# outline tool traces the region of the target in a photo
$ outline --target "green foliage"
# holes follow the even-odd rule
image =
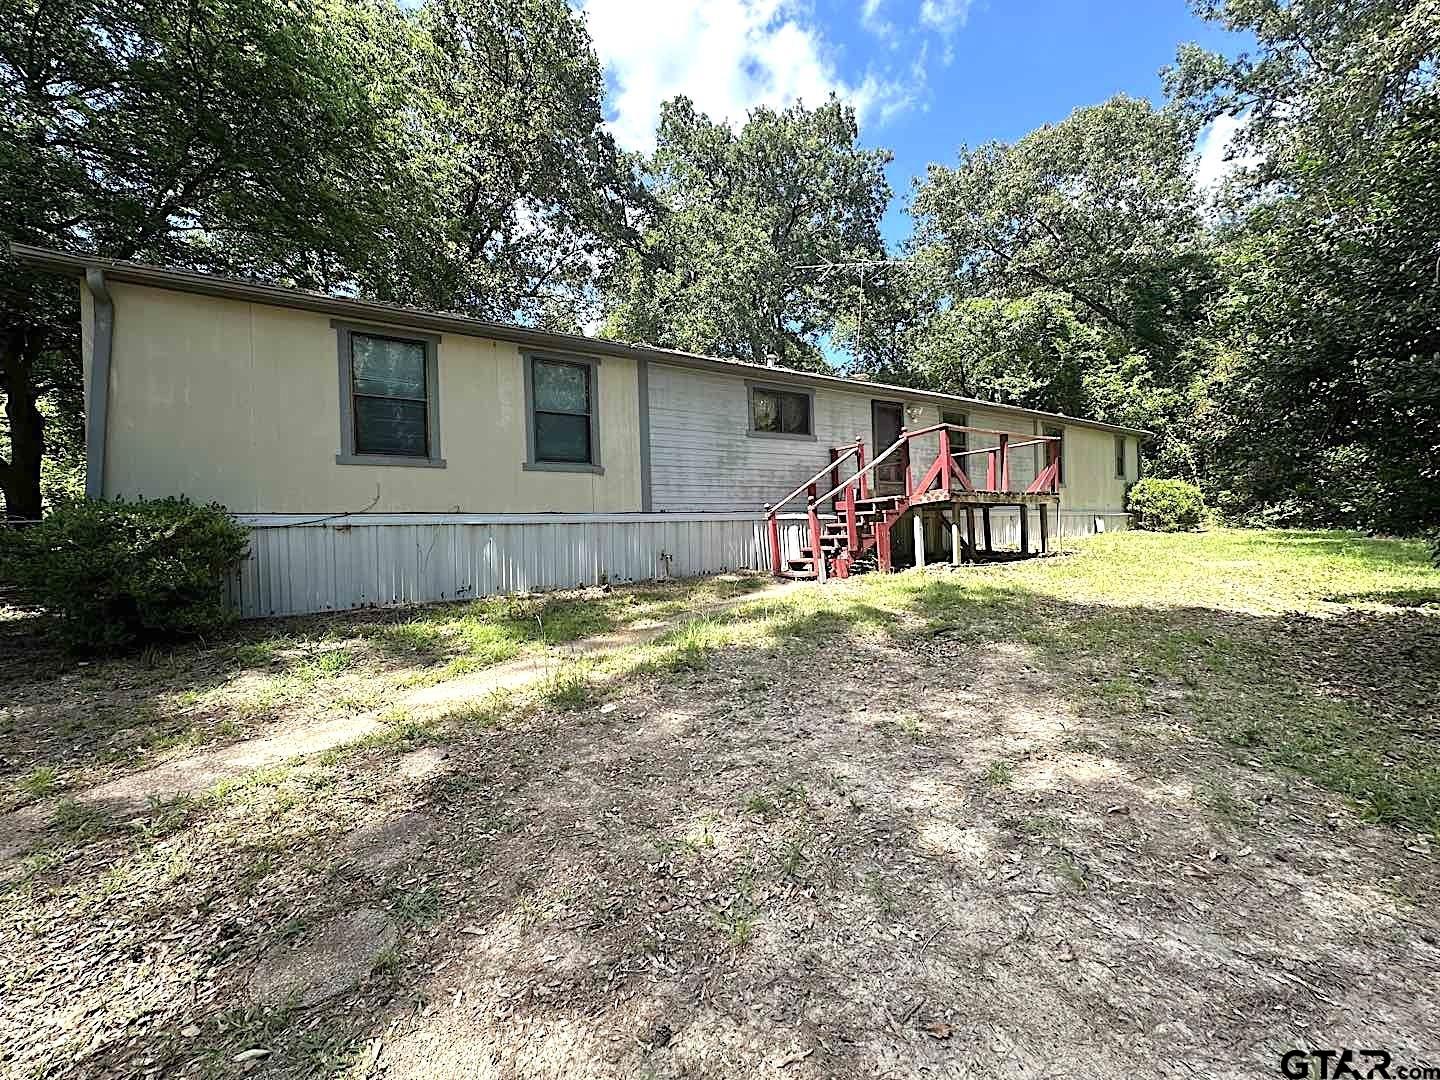
[[[410,37],[400,55],[381,58],[381,67],[408,89],[391,123],[415,125],[409,141],[381,145],[378,152],[398,155],[414,188],[394,225],[398,240],[386,253],[386,262],[354,264],[362,290],[386,299],[508,321],[517,319],[571,332],[597,314],[595,289],[617,254],[637,242],[627,216],[649,204],[643,189],[603,123],[603,73],[580,14],[563,0],[427,0],[405,24]]]
[[[890,152],[861,148],[854,110],[833,99],[812,110],[798,104],[781,111],[757,107],[739,133],[699,113],[683,96],[664,105],[654,154],[642,164],[644,178],[658,205],[645,222],[640,250],[626,255],[615,279],[606,335],[761,363],[772,357],[785,365],[823,369],[818,338],[859,301],[855,275],[799,267],[885,258],[878,225],[891,195],[884,173]]]
[[[1303,4],[1264,0],[1209,0],[1200,13],[1257,40],[1256,50],[1233,60],[1186,46],[1169,78],[1170,94],[1200,121],[1226,113],[1245,117],[1236,150],[1260,162],[1238,174],[1220,200],[1223,292],[1214,314],[1226,353],[1215,369],[1200,445],[1220,510],[1234,519],[1261,522],[1339,524],[1406,533],[1440,522],[1440,310],[1440,111],[1435,4],[1414,0]]]
[[[1148,531],[1171,532],[1193,530],[1200,526],[1204,518],[1205,508],[1204,497],[1198,486],[1181,480],[1145,477],[1130,487],[1127,499],[1128,508],[1135,516],[1139,527]]]
[[[1166,470],[1194,473],[1183,443],[1199,398],[1206,354],[1195,347],[1194,329],[1213,287],[1213,271],[1190,162],[1195,127],[1183,115],[1122,96],[1098,106],[1078,110],[1059,124],[1038,129],[1015,143],[962,147],[956,167],[933,166],[916,186],[910,266],[900,285],[913,294],[914,311],[898,333],[909,377],[940,390],[1144,427],[1160,434],[1152,458]],[[883,369],[880,342],[860,343]]]
[[[0,535],[0,570],[43,607],[59,616],[59,632],[70,645],[92,649],[114,648],[145,639],[197,635],[221,626],[233,617],[225,596],[226,579],[246,553],[248,530],[236,523],[219,505],[197,506],[181,498],[129,503],[118,501],[73,502],[61,507],[37,525]]]
[[[185,266],[298,286],[574,328],[612,252],[632,240],[626,214],[646,199],[603,125],[602,74],[579,15],[562,0],[433,0],[416,6],[366,0],[291,3],[286,0],[117,0],[103,4],[0,1],[0,239]],[[12,516],[40,517],[43,455],[66,465],[49,482],[55,492],[73,482],[81,409],[77,290],[72,282],[19,269],[0,244],[0,493]]]

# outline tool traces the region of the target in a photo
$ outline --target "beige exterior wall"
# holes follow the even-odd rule
[[[1066,426],[1064,434],[1064,480],[1061,491],[1062,509],[1100,513],[1123,510],[1126,486],[1136,479],[1136,438],[1126,435],[1126,477],[1119,477],[1115,467],[1115,433],[1093,428]]]
[[[337,333],[324,314],[112,282],[115,315],[103,494],[114,497],[186,495],[197,501],[218,501],[236,513],[320,515],[356,511],[495,514],[530,513],[625,513],[642,511],[640,383],[634,359],[605,356],[598,363],[598,417],[602,474],[527,471],[524,370],[519,346],[457,334],[442,335],[438,349],[440,438],[445,468],[336,464],[341,437]],[[942,406],[856,383],[854,390],[815,388],[816,442],[748,439],[746,378],[756,373],[700,371],[652,361],[649,368],[653,509],[670,512],[752,510],[783,495],[825,461],[825,448],[864,435],[871,456],[871,399],[904,401],[907,427],[937,424]],[[1122,511],[1126,484],[1137,479],[1137,439],[1126,436],[1127,478],[1116,476],[1113,432],[1066,424],[1062,510],[1098,514]],[[998,407],[968,408],[969,426],[1013,432],[1019,439],[1040,433],[1045,422]],[[1034,449],[1021,449],[1012,458],[1013,485],[1023,489],[1034,477],[1039,459]],[[90,379],[93,299],[82,285],[82,327],[87,393]],[[914,448],[916,472],[935,455],[934,436]],[[984,457],[970,458],[971,478],[984,479]],[[994,444],[993,437],[971,436],[972,449]]]
[[[526,408],[522,358],[516,345],[460,335],[444,334],[438,348],[441,468],[336,464],[341,436],[336,332],[321,314],[131,285],[111,284],[115,313],[104,490],[106,496],[151,497],[184,494],[197,501],[216,500],[237,513],[421,512],[627,512],[641,509],[638,378],[635,361],[612,357],[600,359],[597,398],[602,474],[526,471]]]

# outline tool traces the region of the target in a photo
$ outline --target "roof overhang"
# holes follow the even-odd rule
[[[874,397],[879,396],[959,407],[985,409],[1057,423],[1083,426],[1143,437],[1151,432],[1136,428],[902,386],[710,357],[681,351],[554,332],[390,304],[269,285],[198,272],[66,252],[12,242],[9,250],[17,262],[30,267],[72,276],[83,276],[87,270],[102,269],[108,282],[124,283],[318,313],[336,317],[503,341],[530,348],[630,358],[748,377],[759,380],[827,388]]]

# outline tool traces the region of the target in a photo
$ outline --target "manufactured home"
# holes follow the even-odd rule
[[[1125,489],[1138,477],[1140,430],[943,394],[514,326],[200,274],[13,245],[18,261],[79,279],[87,414],[87,494],[94,498],[184,496],[221,503],[255,532],[234,590],[243,615],[264,616],[751,569],[814,577],[847,572],[869,553],[884,566],[946,558],[1126,526]]]

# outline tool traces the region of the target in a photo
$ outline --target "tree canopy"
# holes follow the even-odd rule
[[[303,287],[344,291],[493,316],[578,325],[608,257],[628,242],[628,215],[643,195],[603,125],[601,72],[579,17],[561,0],[431,0],[412,13],[384,0],[198,0],[0,0],[0,85],[8,107],[0,116],[0,213],[9,239],[250,276]],[[19,270],[6,255],[0,263],[0,389],[5,395],[9,447],[0,465],[0,487],[12,516],[38,517],[45,418],[72,433],[79,422],[78,310],[72,286]]]
[[[1245,117],[1239,150],[1259,159],[1235,178],[1224,200],[1225,219],[1217,229],[1224,289],[1215,307],[1220,346],[1203,437],[1210,486],[1230,515],[1280,523],[1348,524],[1405,531],[1440,523],[1440,197],[1440,5],[1431,0],[1372,0],[1310,4],[1249,0],[1203,5],[1202,13],[1258,40],[1255,54],[1232,59],[1184,48],[1168,80],[1173,97],[1200,120],[1226,113]]]
[[[904,278],[914,306],[904,344],[911,375],[938,389],[996,398],[1004,402],[1139,425],[1158,431],[1158,452],[1167,470],[1187,472],[1181,431],[1197,366],[1188,342],[1213,287],[1210,255],[1193,176],[1194,123],[1181,114],[1121,95],[1008,143],[961,147],[955,167],[933,165],[915,187],[909,273]]]
[[[655,151],[641,166],[656,206],[644,221],[642,246],[625,258],[614,280],[612,307],[605,330],[609,334],[692,351],[813,368],[824,366],[818,339],[834,328],[838,315],[854,299],[852,275],[819,267],[885,257],[878,224],[891,196],[884,172],[890,153],[861,147],[854,111],[833,98],[812,110],[798,104],[782,111],[757,108],[737,132],[698,113],[691,102],[681,97],[663,107]]]

